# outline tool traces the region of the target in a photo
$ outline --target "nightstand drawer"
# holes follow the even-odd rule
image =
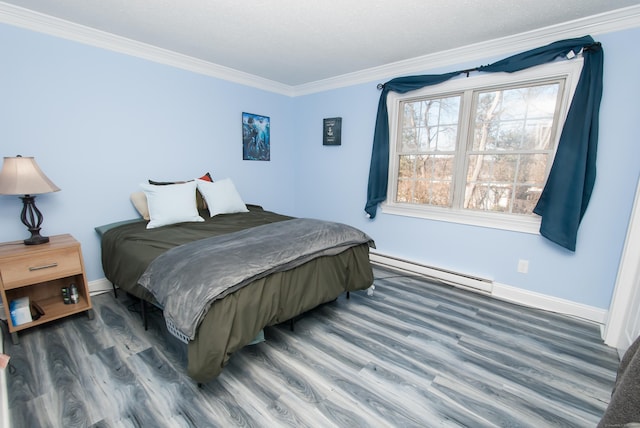
[[[11,258],[0,261],[0,276],[2,283],[4,289],[9,289],[77,274],[82,272],[82,264],[80,258],[80,253],[74,248],[57,251],[49,251],[45,253]]]

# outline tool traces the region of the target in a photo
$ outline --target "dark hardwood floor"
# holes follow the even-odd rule
[[[5,352],[11,356],[7,379],[12,427],[277,427],[281,426],[308,427],[595,427],[608,404],[619,360],[616,351],[602,344],[598,326],[584,321],[504,303],[487,297],[376,267],[375,293],[357,292],[316,309],[298,319],[292,332],[287,324],[265,328],[266,341],[237,352],[219,377],[200,388],[186,375],[185,346],[166,333],[160,311],[152,314],[148,332],[143,329],[138,313],[132,312],[132,300],[120,293],[117,301],[111,292],[94,297],[95,320],[80,315],[20,333],[20,345],[12,345],[4,328]]]

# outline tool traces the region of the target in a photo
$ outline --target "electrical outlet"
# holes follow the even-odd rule
[[[528,272],[529,262],[530,261],[526,260],[520,259],[518,262],[517,270],[519,273],[523,273],[525,274]]]

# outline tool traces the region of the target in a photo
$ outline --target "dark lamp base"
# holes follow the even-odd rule
[[[25,245],[37,245],[47,243],[49,242],[49,237],[42,236],[37,232],[32,232],[32,236],[30,238],[26,239],[23,241]]]
[[[35,205],[35,196],[31,195],[27,195],[20,197],[23,201],[23,208],[21,214],[21,221],[28,229],[31,234],[30,238],[24,240],[24,245],[37,245],[49,242],[49,238],[40,235],[41,226],[43,219],[42,215]]]

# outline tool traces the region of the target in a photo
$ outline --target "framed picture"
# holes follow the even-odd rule
[[[323,121],[323,145],[341,145],[341,126],[342,118],[337,117],[335,118],[325,118]]]
[[[270,117],[243,112],[242,115],[242,128],[243,160],[253,160],[270,161]]]

